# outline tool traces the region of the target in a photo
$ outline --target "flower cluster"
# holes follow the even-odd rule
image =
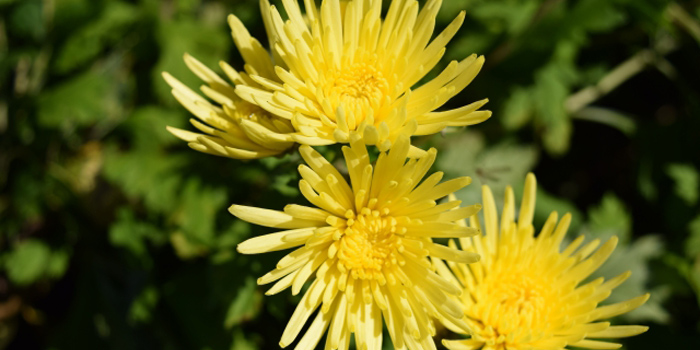
[[[311,206],[291,204],[278,211],[240,205],[231,205],[230,212],[240,219],[279,231],[248,239],[238,246],[239,253],[254,254],[292,249],[273,270],[258,279],[259,285],[274,283],[266,294],[273,295],[288,289],[303,296],[281,336],[280,347],[290,346],[313,318],[295,349],[314,349],[326,334],[325,349],[349,349],[352,336],[358,349],[381,350],[385,326],[396,349],[437,349],[433,339],[441,325],[470,338],[443,342],[451,349],[560,349],[570,346],[606,349],[617,346],[599,339],[633,336],[647,330],[641,326],[613,326],[602,320],[630,311],[646,301],[647,295],[614,305],[598,306],[629,274],[607,280],[586,280],[608,257],[618,242],[614,238],[600,246],[597,240],[581,247],[581,237],[560,251],[570,219],[568,214],[558,223],[554,212],[536,237],[532,223],[535,198],[535,177],[529,174],[517,221],[513,191],[508,189],[500,222],[490,189],[484,186],[483,226],[479,219],[480,203],[464,206],[452,194],[472,182],[466,177],[442,181],[442,172],[430,173],[438,150],[423,150],[411,144],[411,136],[433,134],[451,126],[466,126],[486,121],[492,113],[480,110],[486,99],[451,110],[435,111],[467,87],[483,66],[484,57],[474,55],[452,63],[430,80],[424,79],[442,59],[446,45],[459,29],[466,16],[462,13],[440,33],[434,36],[436,18],[442,1],[392,0],[384,17],[381,0],[323,0],[318,8],[314,0],[305,0],[303,12],[297,0],[282,0],[287,19],[267,0],[260,0],[269,50],[253,37],[237,17],[229,16],[233,40],[245,63],[240,72],[223,61],[220,66],[228,81],[189,55],[184,55],[187,66],[206,83],[200,88],[204,98],[165,72],[164,76],[175,98],[197,118],[190,121],[200,133],[173,128],[167,129],[198,151],[236,159],[255,159],[292,152],[296,144],[305,164],[299,166],[299,189]],[[343,143],[344,166],[336,167],[311,147]]]

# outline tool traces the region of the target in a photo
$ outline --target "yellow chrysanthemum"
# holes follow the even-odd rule
[[[436,77],[419,87],[415,87],[439,62],[445,51],[445,46],[457,32],[465,17],[464,11],[440,34],[431,41],[441,0],[429,0],[420,11],[418,0],[393,0],[385,18],[381,18],[382,0],[323,0],[319,9],[313,0],[305,0],[305,15],[296,0],[281,0],[289,19],[283,20],[275,6],[270,6],[268,0],[261,0],[263,15],[271,25],[268,29],[274,55],[279,58],[274,69],[280,81],[272,81],[263,76],[250,75],[257,85],[237,85],[236,91],[240,97],[292,123],[299,133],[292,136],[299,143],[311,145],[323,145],[349,142],[352,133],[357,132],[364,137],[366,144],[375,145],[386,151],[400,134],[425,135],[436,133],[448,126],[464,126],[478,123],[490,118],[490,111],[476,111],[488,101],[482,100],[454,110],[433,112],[469,85],[481,69],[484,59],[473,55],[460,62],[454,61]],[[242,28],[239,34],[234,27],[234,37],[249,35]]]
[[[186,142],[195,150],[220,156],[241,159],[255,159],[280,154],[293,146],[295,142],[292,135],[295,131],[290,120],[273,115],[254,104],[246,101],[237,96],[233,86],[193,57],[185,54],[185,62],[190,69],[208,85],[202,85],[201,90],[214,104],[193,91],[169,74],[163,74],[167,83],[173,88],[172,92],[178,101],[200,120],[191,119],[191,123],[204,134],[195,133],[175,128],[168,127],[169,131]],[[244,85],[249,87],[264,88],[255,81],[280,82],[273,68],[272,58],[257,40],[250,35],[238,18],[232,15],[228,19],[234,35],[234,42],[246,63],[243,72],[238,72],[225,62],[220,62],[221,68],[235,85]],[[265,26],[271,25],[266,17]]]
[[[560,247],[571,220],[571,215],[567,213],[557,225],[557,212],[550,215],[539,235],[535,237],[532,222],[535,205],[536,181],[533,174],[528,174],[519,215],[516,222],[514,193],[509,186],[506,190],[504,207],[500,222],[493,196],[488,186],[483,186],[484,226],[476,215],[471,217],[469,227],[484,230],[484,234],[460,240],[463,250],[481,254],[481,262],[469,265],[449,263],[449,269],[437,260],[439,274],[465,287],[461,298],[469,331],[445,323],[454,330],[466,334],[471,333],[471,339],[442,342],[451,350],[563,349],[568,346],[595,349],[616,349],[621,345],[600,340],[638,335],[647,330],[646,326],[612,326],[604,320],[627,312],[643,304],[649,298],[648,294],[615,304],[598,306],[613,290],[630,276],[629,271],[605,282],[602,277],[581,284],[607,260],[617,244],[617,238],[613,237],[599,247],[601,241],[595,240],[581,247],[585,237],[580,236],[560,252]]]
[[[460,292],[458,287],[438,275],[428,257],[467,263],[478,261],[478,255],[433,243],[431,238],[473,236],[477,230],[459,225],[455,221],[474,215],[480,208],[480,204],[460,208],[459,200],[436,205],[437,200],[469,184],[471,179],[465,177],[439,183],[444,174],[437,172],[421,181],[435,160],[436,150],[431,148],[423,158],[406,160],[410,145],[407,137],[401,136],[389,153],[380,153],[376,165],[372,166],[365,146],[357,136],[343,150],[350,180],[349,185],[339,171],[309,146],[301,146],[300,152],[307,164],[299,167],[302,179],[299,184],[302,193],[315,207],[287,205],[283,212],[236,205],[229,208],[232,214],[251,223],[286,230],[249,239],[238,246],[238,251],[245,254],[254,254],[299,247],[278,262],[277,268],[258,279],[259,285],[278,281],[266,294],[275,294],[291,286],[293,295],[299,293],[306,282],[312,280],[284,332],[280,344],[283,348],[291,344],[313,313],[316,317],[295,349],[313,349],[328,328],[326,349],[347,349],[353,332],[358,349],[381,349],[383,319],[396,349],[436,349],[432,337],[436,331],[432,319],[438,317],[464,326],[462,310],[456,297]]]

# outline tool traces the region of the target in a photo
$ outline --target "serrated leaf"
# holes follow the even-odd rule
[[[224,324],[227,329],[229,329],[247,320],[252,318],[259,312],[261,303],[261,295],[259,291],[257,291],[257,285],[254,278],[250,277],[247,277],[243,286],[239,290],[235,298],[230,305],[226,316]]]
[[[61,128],[65,130],[91,125],[105,118],[116,99],[114,84],[110,76],[90,71],[52,88],[43,93],[38,100],[38,116],[40,125],[50,128]]]
[[[586,0],[584,1],[578,1],[571,11],[567,23],[573,28],[578,28],[592,32],[603,32],[611,29],[625,21],[625,13],[616,8],[614,2],[607,0]]]
[[[45,276],[51,260],[51,249],[43,242],[32,238],[21,243],[6,257],[5,266],[9,280],[19,286],[26,286],[38,281]]]
[[[451,177],[463,176],[466,174],[474,174],[476,170],[476,159],[480,152],[482,152],[485,146],[485,142],[484,138],[480,133],[468,131],[461,133],[451,134],[446,137],[440,145],[439,149],[443,150],[436,159],[437,167],[447,175]]]
[[[109,234],[110,241],[114,246],[126,248],[135,255],[142,258],[147,257],[147,248],[146,246],[147,240],[153,240],[161,243],[164,239],[164,235],[155,227],[150,224],[136,220],[132,211],[126,208],[122,208],[117,215],[117,221],[110,227]]]
[[[602,267],[593,274],[592,278],[603,277],[609,279],[627,271],[633,272],[629,279],[614,290],[612,295],[606,300],[606,304],[624,301],[648,292],[648,283],[650,276],[650,271],[648,265],[650,260],[660,257],[664,251],[664,244],[660,237],[655,235],[648,235],[638,239],[627,245],[619,245]],[[670,316],[660,304],[664,301],[662,293],[656,295],[645,304],[622,317],[630,321],[652,321],[660,323],[667,323]]]
[[[613,235],[617,236],[623,245],[629,241],[632,227],[632,218],[625,207],[624,203],[611,193],[607,193],[603,198],[598,206],[591,208],[588,213],[589,221],[589,228],[593,237],[601,237],[608,238]]]
[[[525,176],[536,164],[538,157],[538,153],[535,147],[527,145],[519,145],[506,142],[492,147],[488,148],[477,157],[476,166],[475,177],[479,178],[482,183],[492,186],[504,187],[508,185],[517,186],[517,184],[524,182]]]
[[[493,25],[497,23],[505,28],[506,31],[512,35],[522,31],[530,22],[532,17],[538,8],[539,3],[536,1],[523,1],[511,2],[507,4],[500,2],[482,2],[469,13],[482,22]]]
[[[555,196],[545,190],[542,185],[539,185],[537,190],[535,212],[535,221],[538,222],[544,223],[552,212],[557,212],[560,218],[565,214],[570,213],[572,217],[569,232],[576,232],[583,225],[584,217],[582,212],[577,208],[575,204],[568,200],[561,198]]]
[[[168,155],[157,150],[134,150],[130,152],[121,152],[112,147],[105,149],[105,161],[102,173],[108,181],[118,185],[127,196],[135,200],[143,200],[149,209],[161,213],[172,213],[179,204],[177,200],[181,181],[181,176],[178,170],[186,161],[182,156]]]
[[[489,185],[498,204],[501,204],[506,186],[510,185],[516,188],[522,187],[526,175],[534,166],[537,160],[538,152],[534,147],[514,144],[507,142],[502,143],[489,148],[484,148],[484,140],[480,134],[471,132],[451,138],[441,146],[444,151],[437,159],[438,169],[444,171],[448,177],[446,178],[468,175],[472,177],[472,184],[457,192],[456,196],[465,203],[481,203],[481,185]]]
[[[700,175],[695,167],[689,164],[671,164],[666,167],[666,173],[675,181],[675,185],[674,189],[677,196],[684,200],[688,205],[692,205],[696,204],[700,195]]]

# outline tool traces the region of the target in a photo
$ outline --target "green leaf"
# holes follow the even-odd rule
[[[632,224],[632,217],[625,207],[623,202],[611,193],[606,193],[599,205],[590,209],[588,213],[590,234],[594,237],[599,238],[608,238],[614,235],[618,237],[623,245],[630,240]]]
[[[208,251],[207,247],[203,245],[189,240],[188,237],[181,232],[176,232],[170,235],[170,242],[174,249],[178,257],[184,260],[192,259],[206,255]]]
[[[505,128],[509,130],[516,130],[521,128],[532,119],[534,108],[534,100],[532,95],[528,89],[518,87],[513,90],[510,95],[504,106],[501,121]]]
[[[34,239],[28,239],[17,246],[6,258],[5,266],[8,276],[11,281],[19,286],[27,286],[39,280],[44,277],[51,262],[51,249],[44,242]]]
[[[609,279],[627,271],[632,273],[629,279],[614,290],[612,295],[606,300],[605,304],[620,302],[647,293],[650,276],[649,264],[650,260],[660,257],[664,251],[664,244],[660,237],[655,235],[647,235],[636,240],[628,245],[619,245],[605,264],[593,274],[592,278],[602,277]],[[662,289],[652,293],[651,299],[639,308],[621,316],[630,322],[649,321],[660,323],[667,323],[670,316],[661,305],[667,293]]]
[[[141,291],[141,292],[133,301],[129,309],[128,315],[129,321],[136,324],[147,323],[152,319],[154,310],[159,300],[159,293],[155,286],[148,286]]]
[[[615,128],[627,135],[632,135],[636,130],[636,123],[632,118],[624,113],[611,109],[607,108],[593,107],[589,106],[577,111],[574,116],[577,119],[596,122]]]
[[[100,16],[86,26],[72,33],[67,42],[61,48],[55,62],[54,69],[59,73],[63,73],[79,67],[85,66],[89,61],[93,59],[102,51],[107,48],[124,39],[129,29],[139,18],[139,12],[137,7],[120,1],[115,1],[107,3]]]
[[[227,329],[229,329],[245,321],[253,318],[260,310],[262,298],[261,293],[257,289],[257,285],[254,278],[250,277],[247,277],[243,286],[239,290],[235,298],[230,305],[226,316],[224,324]]]
[[[591,32],[604,32],[610,30],[624,22],[626,17],[624,12],[616,8],[614,1],[606,0],[585,0],[576,2],[576,4],[571,10],[570,14],[567,18],[567,22],[572,28],[581,29]]]
[[[38,116],[40,125],[50,128],[61,128],[65,130],[71,130],[77,127],[89,126],[105,118],[117,99],[115,87],[111,77],[105,74],[89,71],[70,80],[48,90],[39,97],[38,104],[39,109]]]
[[[584,217],[583,213],[577,208],[575,204],[568,200],[554,196],[543,188],[544,184],[540,184],[537,191],[535,213],[534,217],[536,222],[544,223],[552,212],[557,212],[560,218],[565,214],[570,213],[572,217],[569,232],[576,232],[583,225]]]
[[[689,164],[671,164],[666,167],[666,172],[675,182],[675,193],[689,205],[693,205],[697,203],[700,195],[700,175],[695,167]]]
[[[638,181],[637,185],[640,193],[643,195],[646,200],[651,201],[655,200],[658,195],[657,185],[653,177],[653,170],[652,165],[650,161],[642,161],[639,171],[638,176]]]
[[[144,106],[134,111],[133,115],[127,119],[123,126],[129,129],[133,138],[135,147],[141,149],[154,149],[160,146],[165,146],[182,142],[166,130],[166,126],[181,128],[185,127],[187,115],[180,110],[176,111],[156,106]]]
[[[300,192],[297,186],[297,181],[298,177],[293,173],[286,174],[281,174],[274,177],[274,181],[272,187],[277,191],[284,196],[291,197],[298,196]]]
[[[439,23],[448,23],[452,21],[457,15],[458,17],[459,12],[465,10],[469,8],[473,0],[451,0],[443,2],[437,17]]]
[[[220,249],[233,248],[245,238],[250,236],[251,224],[242,220],[234,220],[229,229],[223,232],[219,237],[219,241],[218,245]]]
[[[499,206],[502,204],[506,186],[511,186],[517,189],[522,188],[527,173],[532,170],[537,161],[538,153],[535,147],[504,142],[489,148],[485,148],[483,137],[479,133],[467,132],[456,135],[450,135],[438,148],[444,150],[437,159],[437,167],[446,173],[446,179],[468,175],[472,176],[472,184],[457,192],[456,196],[466,204],[482,203],[482,185],[489,185]]]
[[[182,156],[168,155],[157,150],[134,150],[130,152],[122,152],[113,147],[108,147],[105,151],[105,163],[103,169],[103,174],[108,181],[118,185],[127,196],[135,200],[143,200],[149,209],[161,213],[170,213],[178,207],[178,195],[181,184],[181,176],[179,170],[185,160]]]
[[[233,343],[230,350],[257,350],[258,348],[254,344],[254,343],[247,339],[241,329],[236,329],[234,333],[233,339]]]
[[[564,104],[569,94],[569,89],[561,72],[554,64],[550,65],[538,72],[536,76],[534,93],[536,101],[537,119],[544,129],[543,142],[546,150],[551,153],[557,155],[563,154],[568,150],[570,138],[572,130],[571,122],[565,110]]]
[[[70,260],[70,255],[68,251],[64,250],[56,250],[58,251],[53,251],[49,259],[49,262],[46,271],[47,276],[54,279],[58,279],[62,277],[65,273],[69,266]]]
[[[144,222],[140,222],[136,220],[132,211],[126,208],[121,208],[117,215],[117,221],[110,227],[109,234],[110,243],[118,247],[122,247],[127,249],[136,256],[142,258],[147,257],[147,253],[146,240],[151,240],[162,243],[166,238],[157,228],[150,224]]]
[[[226,214],[225,205],[227,201],[226,189],[203,186],[198,179],[192,178],[185,183],[180,201],[181,206],[175,216],[175,220],[181,227],[188,240],[194,243],[208,246],[212,246],[215,241],[215,228],[216,216],[221,213]]]
[[[102,4],[104,2],[97,2],[89,0],[63,0],[54,2],[54,10],[53,23],[54,29],[57,29],[61,33],[68,31],[72,32],[81,24],[90,19],[95,11],[95,7]]]
[[[9,19],[9,24],[10,30],[17,33],[23,37],[35,40],[41,39],[45,34],[45,25],[43,17],[43,2],[40,0],[23,0],[14,8]]]
[[[522,31],[530,22],[532,17],[538,9],[539,2],[532,0],[526,1],[511,2],[505,5],[503,2],[482,2],[469,13],[482,22],[489,24],[494,31],[501,31],[492,27],[496,24],[505,28],[504,29],[512,35]]]
[[[189,19],[179,21],[161,22],[157,30],[158,41],[162,46],[159,60],[152,73],[156,92],[163,101],[175,104],[175,100],[171,95],[171,88],[166,84],[161,75],[163,71],[168,72],[188,86],[194,89],[203,84],[186,66],[183,60],[183,55],[188,52],[213,70],[218,70],[218,61],[226,59],[226,49],[232,45],[228,32],[225,28],[215,28],[204,26],[200,23]]]
[[[689,223],[688,228],[690,234],[687,239],[685,245],[685,251],[686,255],[690,258],[700,259],[700,215],[699,215]]]

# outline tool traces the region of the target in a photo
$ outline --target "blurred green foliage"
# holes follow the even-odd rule
[[[187,128],[188,114],[172,97],[160,74],[166,70],[194,89],[201,84],[181,60],[186,51],[214,69],[221,58],[240,68],[242,63],[226,28],[226,14],[236,13],[255,36],[265,41],[257,0],[0,0],[0,349],[274,349],[298,298],[287,293],[263,298],[264,287],[256,286],[255,279],[274,267],[282,253],[248,257],[238,255],[234,246],[245,238],[268,231],[234,219],[225,209],[233,202],[280,209],[285,203],[302,201],[296,188],[298,156],[243,162],[195,153],[165,131],[165,125]],[[700,2],[657,0],[445,0],[437,24],[441,29],[462,10],[467,10],[467,22],[448,48],[444,64],[475,52],[486,56],[487,64],[474,83],[445,107],[488,97],[495,117],[483,124],[414,140],[420,145],[440,147],[437,169],[451,177],[469,175],[475,182],[458,195],[468,203],[479,202],[481,184],[490,184],[499,199],[508,183],[520,194],[525,173],[535,170],[539,183],[536,223],[541,224],[552,210],[574,214],[570,238],[581,233],[591,240],[620,236],[620,246],[598,275],[610,277],[630,269],[634,275],[611,296],[613,302],[651,291],[652,300],[625,318],[652,326],[650,331],[625,342],[630,349],[700,348],[700,136]],[[329,146],[322,151],[333,158],[339,150]]]

